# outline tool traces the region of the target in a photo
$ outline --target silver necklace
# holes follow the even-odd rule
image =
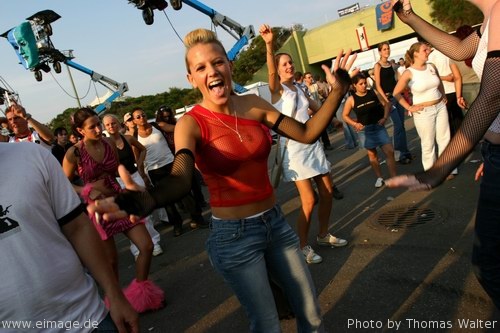
[[[222,124],[227,128],[234,132],[238,137],[241,143],[242,142],[243,142],[242,136],[240,134],[238,130],[238,117],[236,111],[234,111],[235,121],[235,129],[232,128],[223,121],[217,116],[215,114],[212,110],[209,109],[209,110],[214,117]]]

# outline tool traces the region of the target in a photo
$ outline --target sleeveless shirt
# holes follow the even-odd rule
[[[237,130],[242,138],[242,143],[234,130],[236,130],[236,120],[234,116],[218,113],[213,113],[197,104],[192,110],[185,114],[194,118],[200,128],[201,141],[196,148],[196,165],[202,173],[210,194],[210,205],[216,207],[224,207],[237,206],[259,201],[266,199],[273,195],[273,189],[269,180],[267,164],[271,146],[267,130],[260,122],[248,119],[237,118]]]
[[[132,174],[136,172],[138,170],[135,163],[136,163],[132,148],[124,136],[120,134],[120,138],[121,137],[124,144],[121,150],[117,147],[120,164],[123,164],[129,173]]]
[[[413,95],[413,104],[417,104],[437,100],[443,96],[439,90],[440,79],[436,71],[432,65],[426,64],[426,68],[423,70],[418,70],[411,67],[407,68],[412,72],[412,78],[408,84]]]
[[[395,73],[393,68],[390,64],[387,68],[381,65],[380,72],[380,84],[383,90],[386,95],[391,95],[392,97],[392,94],[396,85]]]
[[[485,61],[487,56],[488,51],[487,46],[488,46],[489,32],[489,19],[486,24],[479,43],[478,48],[474,57],[472,63],[474,70],[481,81]],[[500,134],[500,113],[490,126],[488,130],[496,134]]]
[[[85,143],[83,141],[79,153],[78,172],[85,184],[92,183],[98,180],[104,179],[105,186],[111,189],[117,194],[121,191],[121,187],[117,182],[115,176],[119,162],[115,156],[113,150],[113,148],[107,141],[103,140],[104,152],[104,156],[101,162],[96,161],[88,152],[85,147]],[[92,221],[102,240],[105,240],[117,234],[130,229],[137,225],[137,223],[133,223],[127,218],[120,219],[110,222],[97,221],[94,214],[89,216]]]
[[[354,93],[352,95],[354,99],[354,107],[353,109],[356,115],[357,119],[361,124],[366,125],[376,124],[384,115],[384,111],[383,107],[375,94],[372,90],[367,90],[366,95],[360,96]]]

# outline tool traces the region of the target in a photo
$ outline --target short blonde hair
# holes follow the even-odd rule
[[[199,28],[192,31],[187,34],[184,38],[184,44],[186,48],[185,57],[185,61],[187,72],[190,73],[189,65],[187,55],[190,49],[195,46],[199,44],[208,44],[212,43],[216,44],[221,47],[224,53],[226,53],[225,49],[221,42],[218,39],[216,35],[213,31],[208,30]]]

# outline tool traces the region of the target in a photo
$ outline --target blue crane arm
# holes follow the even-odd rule
[[[255,33],[254,29],[252,25],[245,27],[228,17],[220,13],[200,2],[196,0],[182,0],[182,2],[188,5],[206,15],[210,17],[214,25],[222,27],[226,31],[237,40],[236,44],[234,45],[228,53],[228,58],[232,61],[236,58],[237,54],[241,51],[244,46],[247,45],[252,38],[255,37]]]
[[[97,82],[101,84],[107,88],[113,91],[112,95],[107,98],[106,100],[101,103],[94,109],[98,114],[110,108],[111,103],[116,99],[123,95],[128,90],[128,86],[126,82],[120,83],[103,75],[98,73],[75,62],[69,59],[67,59],[63,62],[70,67],[89,75],[93,81]]]

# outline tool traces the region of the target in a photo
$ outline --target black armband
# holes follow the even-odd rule
[[[487,53],[487,59],[490,58],[496,58],[500,57],[500,50],[494,50]]]
[[[195,159],[194,155],[192,151],[186,148],[183,148],[181,149],[175,153],[175,156],[182,154],[186,154],[190,156],[194,161]]]
[[[285,117],[286,116],[282,113],[281,112],[277,120],[274,125],[273,125],[271,129],[276,132],[280,124]]]

